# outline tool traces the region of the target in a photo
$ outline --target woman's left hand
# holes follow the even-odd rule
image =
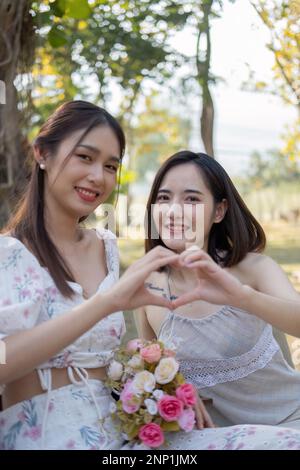
[[[197,402],[194,408],[195,413],[196,417],[196,423],[197,429],[210,428],[214,428],[215,426],[200,397],[198,395],[197,397]]]
[[[182,295],[171,303],[174,309],[187,303],[198,300],[202,300],[214,304],[240,306],[244,295],[246,295],[246,287],[236,278],[225,269],[216,264],[208,254],[200,249],[195,250],[187,249],[180,256],[180,263],[182,267],[192,269],[196,272],[196,285],[194,289],[189,292]]]

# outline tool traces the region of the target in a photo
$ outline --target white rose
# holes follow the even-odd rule
[[[144,392],[144,391],[148,392],[152,392],[155,386],[155,378],[153,374],[147,371],[143,371],[138,373],[137,373],[132,382],[132,388],[134,391],[134,393],[140,394]]]
[[[107,375],[108,373],[109,378],[116,381],[120,379],[122,377],[123,371],[123,367],[121,363],[114,360],[110,363],[108,370]]]
[[[142,358],[138,355],[134,355],[128,362],[128,366],[134,369],[136,369],[143,366],[143,362]]]
[[[152,415],[156,415],[158,410],[158,409],[157,405],[155,401],[151,399],[146,399],[144,402],[146,406],[148,412]]]
[[[153,391],[152,395],[153,395],[155,399],[159,401],[163,396],[164,394],[163,390],[157,389]]]
[[[179,367],[179,363],[172,357],[169,357],[161,359],[158,365],[155,370],[154,375],[157,382],[157,383],[162,384],[166,384],[172,381],[178,371]]]

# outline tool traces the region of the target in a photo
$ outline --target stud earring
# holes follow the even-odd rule
[[[44,170],[46,166],[45,165],[44,163],[40,163],[40,169],[43,170]]]

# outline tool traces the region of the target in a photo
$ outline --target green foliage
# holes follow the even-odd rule
[[[161,104],[161,98],[156,92],[145,98],[145,109],[136,116],[136,120],[132,130],[134,137],[134,144],[131,149],[131,157],[133,161],[132,165],[139,181],[144,180],[146,173],[152,170],[156,172],[162,161],[174,153],[188,147],[190,135],[191,122],[186,118],[182,117],[177,113],[173,112],[165,107],[163,103]]]
[[[32,2],[32,13],[35,23],[39,46],[36,52],[36,62],[33,73],[38,85],[34,95],[35,113],[43,118],[45,108],[48,112],[50,107],[54,108],[63,101],[79,95],[83,98],[98,100],[103,104],[108,98],[111,79],[115,79],[123,91],[124,98],[129,100],[129,107],[132,103],[131,98],[138,92],[145,77],[163,81],[173,73],[164,66],[172,50],[165,44],[168,33],[168,12],[170,11],[170,20],[173,26],[184,26],[187,15],[184,11],[176,13],[172,8],[173,2],[129,1],[119,0],[87,2],[89,0],[57,0],[53,1]],[[93,77],[98,89],[97,93],[85,88],[86,79]],[[36,121],[39,116],[34,116]]]
[[[278,94],[288,103],[296,106],[299,115],[300,113],[300,92],[299,81],[300,59],[300,0],[251,0],[251,3],[270,33],[270,40],[267,46],[274,56],[274,82],[271,86],[262,82],[258,82],[257,89],[270,90]],[[281,153],[290,159],[300,159],[300,126],[299,117],[296,122],[284,135],[285,144]]]
[[[285,182],[299,181],[300,177],[300,166],[299,162],[286,159],[279,151],[271,151],[267,154],[263,155],[258,152],[254,152],[251,156],[249,167],[246,177],[247,181],[245,182],[247,188],[246,193],[254,189],[257,190],[268,187],[276,187],[280,182],[287,181]]]

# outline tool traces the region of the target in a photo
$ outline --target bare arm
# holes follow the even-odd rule
[[[149,323],[148,319],[147,318],[145,306],[140,308],[134,311],[134,317],[137,330],[138,334],[138,337],[144,339],[148,340],[152,340],[156,338],[156,335]]]
[[[284,272],[278,264],[270,258],[266,256],[261,256],[253,266],[252,275],[254,277],[255,289],[248,286],[244,286],[244,297],[241,298],[241,307],[250,312],[257,315],[267,322],[291,335],[300,337],[300,294],[296,291]]]
[[[6,348],[6,365],[0,365],[0,384],[5,384],[20,378],[51,357],[59,352],[91,328],[102,319],[114,312],[121,310],[138,308],[144,305],[159,305],[170,308],[170,302],[164,298],[151,293],[144,287],[144,282],[151,272],[177,259],[178,256],[166,249],[160,247],[153,250],[132,265],[112,288],[105,293],[99,293],[83,303],[60,316],[52,319],[30,329],[12,335],[5,338]]]
[[[97,294],[89,300],[60,316],[43,323],[29,330],[23,331],[5,338],[6,348],[6,365],[0,365],[0,383],[4,384],[15,380],[25,375],[40,364],[46,361],[70,344],[92,327],[99,321],[112,312],[111,308],[112,304],[107,295]]]
[[[183,295],[173,302],[173,309],[192,301],[200,299],[213,303],[223,305],[230,305],[247,311],[261,318],[268,323],[289,334],[300,337],[300,295],[293,287],[285,274],[275,261],[266,256],[257,255],[257,261],[248,265],[243,268],[246,273],[250,284],[256,286],[254,288],[242,283],[225,269],[223,269],[214,262],[206,252],[199,250],[192,254],[188,251],[181,255],[181,264],[186,268],[195,269],[198,279],[198,284],[193,291]]]

